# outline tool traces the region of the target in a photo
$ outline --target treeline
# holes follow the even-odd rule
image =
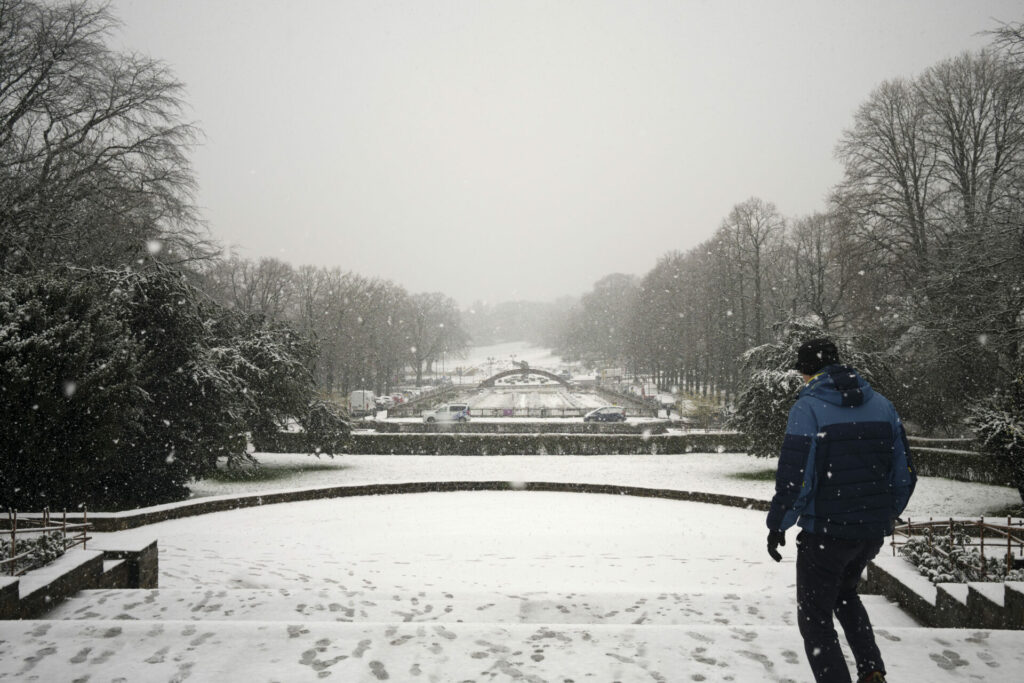
[[[939,62],[916,77],[883,82],[863,102],[835,148],[845,175],[819,213],[787,220],[771,202],[754,197],[736,205],[710,239],[688,251],[668,253],[641,279],[615,274],[600,280],[574,311],[564,327],[560,347],[566,353],[603,363],[620,362],[639,374],[653,375],[660,384],[734,398],[750,375],[742,361],[748,350],[782,339],[787,321],[847,340],[892,368],[891,388],[907,415],[927,428],[958,424],[972,400],[988,397],[1006,387],[1021,373],[1024,307],[1024,65],[1020,24],[997,30],[992,47]]]
[[[206,262],[200,269],[204,289],[224,307],[289,325],[304,337],[316,343],[317,355],[311,369],[322,392],[340,397],[355,389],[368,389],[385,394],[404,379],[405,367],[413,367],[417,386],[443,356],[463,353],[470,340],[455,300],[440,293],[410,293],[391,281],[365,277],[352,272],[308,266],[294,267],[276,259],[249,260],[233,257]]]

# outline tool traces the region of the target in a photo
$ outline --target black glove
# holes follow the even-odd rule
[[[777,550],[778,546],[785,546],[786,543],[784,531],[770,531],[767,540],[767,547],[768,553],[775,562],[780,562],[782,558],[781,554]]]

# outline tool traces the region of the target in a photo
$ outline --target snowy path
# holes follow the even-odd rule
[[[273,505],[166,522],[115,534],[97,534],[96,548],[140,538],[160,538],[160,590],[84,592],[49,615],[54,621],[0,622],[0,680],[37,681],[105,680],[288,681],[570,681],[810,681],[793,612],[794,552],[791,542],[780,565],[765,556],[763,513],[712,505],[618,496],[519,492],[487,492],[380,496]],[[922,629],[882,597],[867,598],[893,680],[915,683],[1018,680],[1024,672],[1024,635],[1020,632]]]

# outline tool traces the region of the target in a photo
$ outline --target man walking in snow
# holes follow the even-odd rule
[[[893,522],[904,510],[916,483],[904,429],[892,403],[870,387],[853,368],[841,364],[836,346],[828,339],[814,339],[801,344],[795,366],[806,381],[791,411],[776,473],[776,489],[767,518],[769,555],[777,562],[782,559],[777,547],[785,545],[785,531],[796,522],[802,529],[797,538],[797,616],[807,656],[817,683],[847,683],[851,681],[833,622],[833,611],[838,619],[856,661],[859,683],[885,683],[885,669],[867,613],[857,593],[857,584],[866,565],[879,552],[885,536],[892,534]]]

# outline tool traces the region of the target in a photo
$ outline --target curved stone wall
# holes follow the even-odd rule
[[[96,532],[110,532],[139,527],[164,521],[211,513],[273,504],[342,497],[442,492],[483,491],[537,491],[626,495],[715,504],[767,511],[769,503],[763,500],[720,494],[628,486],[563,482],[455,481],[445,481],[327,487],[265,494],[223,497],[189,501],[117,513],[89,513],[89,520]]]

